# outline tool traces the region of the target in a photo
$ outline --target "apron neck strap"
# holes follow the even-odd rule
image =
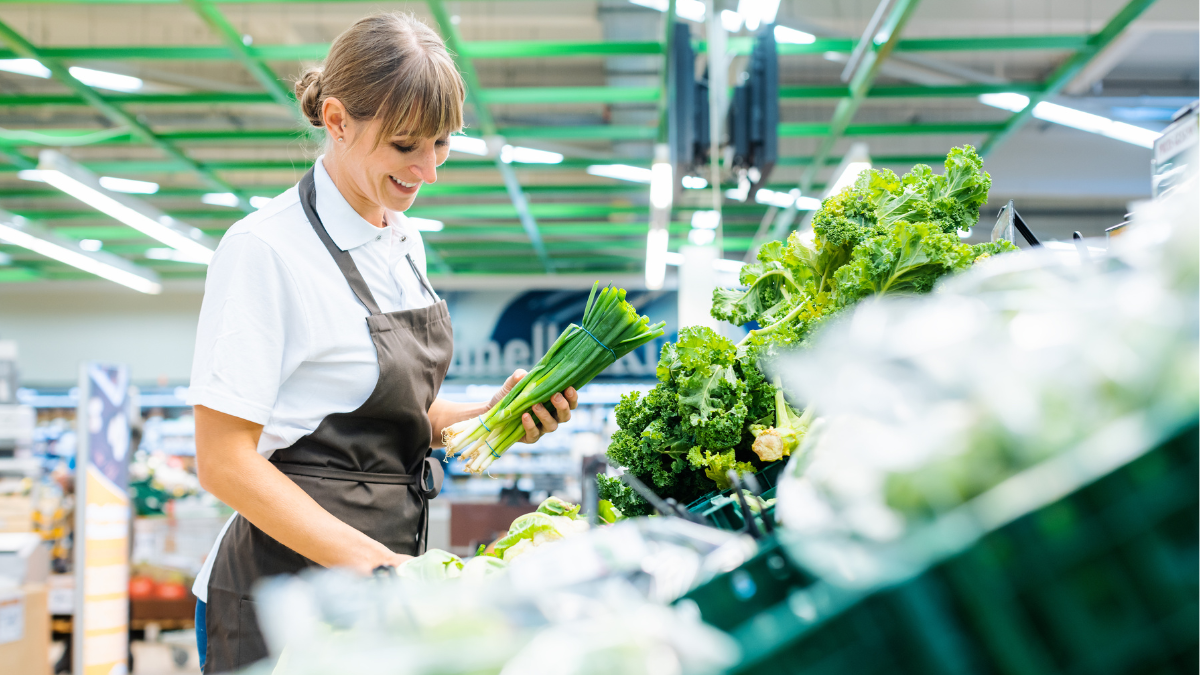
[[[299,184],[300,200],[304,211],[312,227],[333,258],[338,267],[357,298],[372,315],[382,314],[367,284],[355,264],[349,252],[341,250],[332,240],[323,225],[316,211],[316,201],[314,176],[315,166],[304,175]]]
[[[412,259],[410,254],[406,254],[406,258],[415,275],[425,290],[435,302],[440,301],[440,297],[436,293],[426,279],[420,272]]]

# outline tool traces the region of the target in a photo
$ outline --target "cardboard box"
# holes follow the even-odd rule
[[[47,675],[50,671],[49,657],[50,631],[46,587],[42,584],[30,584],[23,586],[0,589],[0,659],[5,675]]]

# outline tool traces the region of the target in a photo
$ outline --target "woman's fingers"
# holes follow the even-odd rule
[[[525,430],[525,436],[523,440],[526,443],[534,443],[539,437],[541,432],[536,425],[532,417],[529,413],[524,413],[521,418],[523,426]]]
[[[570,404],[569,406],[571,410],[575,409],[578,404],[578,393],[574,387],[569,387],[561,393]]]
[[[550,402],[555,406],[556,412],[554,416],[559,423],[564,423],[571,419],[571,411],[573,407],[563,393],[553,395]]]
[[[536,404],[530,409],[541,422],[542,429],[542,433],[547,433],[555,431],[558,427],[559,421],[552,416],[542,404]],[[569,408],[567,413],[569,417]]]

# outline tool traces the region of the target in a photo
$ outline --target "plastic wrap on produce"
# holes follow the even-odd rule
[[[267,581],[256,594],[259,616],[271,653],[278,658],[273,672],[282,675],[358,673],[402,674],[417,673],[579,674],[717,674],[737,662],[739,649],[729,636],[701,622],[693,613],[666,605],[715,575],[741,564],[755,553],[754,543],[739,535],[706,528],[677,519],[645,518],[626,521],[532,549],[498,572],[469,580],[465,574],[431,583],[418,575],[366,579],[337,571],[319,571]]]
[[[994,505],[1001,485],[1027,472],[1021,489],[1053,493],[1056,477],[1044,467],[1036,481],[1030,471],[1069,453],[1075,466],[1094,458],[1113,459],[1105,437],[1144,447],[1171,434],[1197,417],[1199,267],[1196,183],[1167,200],[1140,205],[1126,234],[1082,252],[1074,248],[1039,248],[996,257],[942,282],[931,296],[867,300],[823,329],[810,349],[797,351],[771,363],[792,398],[816,405],[821,418],[793,456],[778,489],[777,515],[792,537],[803,538],[810,552],[836,537],[842,555],[851,550],[846,541],[882,546],[919,531],[919,526],[941,518],[944,529],[954,525],[945,515],[989,493]],[[964,529],[981,528],[980,522],[962,522]]]

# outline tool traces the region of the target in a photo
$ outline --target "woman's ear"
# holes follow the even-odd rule
[[[334,139],[340,139],[346,136],[346,124],[348,119],[348,115],[344,106],[341,101],[334,97],[327,97],[322,104],[322,117],[325,127]]]

